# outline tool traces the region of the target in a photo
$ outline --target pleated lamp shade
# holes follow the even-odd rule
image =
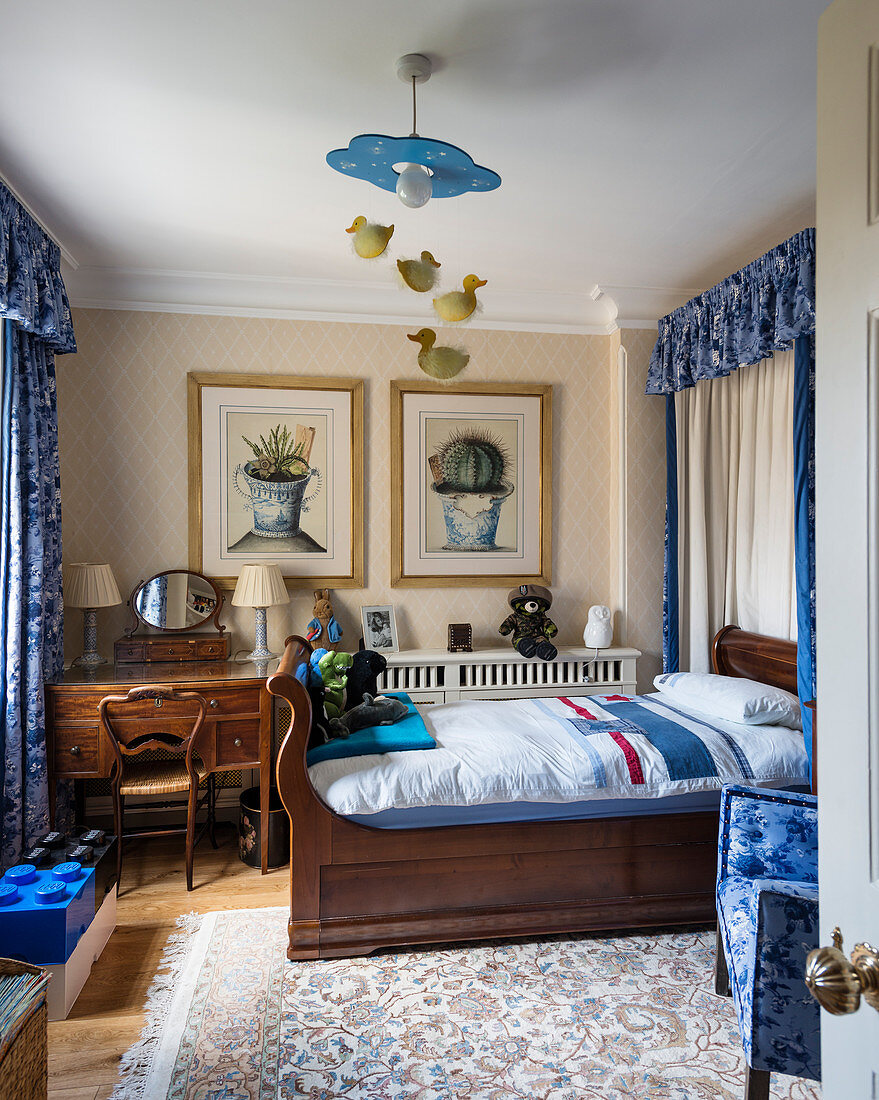
[[[274,563],[259,563],[257,564],[246,564],[242,567],[231,602],[234,606],[261,608],[289,603],[289,595],[278,564]]]
[[[66,606],[74,608],[98,608],[119,605],[122,601],[111,567],[105,563],[73,563],[68,567],[64,590],[64,601]]]

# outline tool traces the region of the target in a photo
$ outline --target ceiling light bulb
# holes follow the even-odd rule
[[[396,185],[396,194],[404,205],[410,208],[420,208],[428,202],[432,195],[432,183],[430,174],[422,165],[415,163],[409,163],[405,169],[399,174]]]

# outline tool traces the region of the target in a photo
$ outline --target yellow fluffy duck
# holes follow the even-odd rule
[[[442,320],[451,323],[466,320],[474,311],[478,305],[475,293],[476,289],[485,285],[488,280],[481,280],[475,274],[470,274],[463,279],[463,291],[450,291],[433,300],[435,311]]]
[[[346,232],[354,235],[353,243],[355,251],[360,258],[375,258],[383,253],[394,231],[394,225],[386,226],[368,222],[365,216],[357,216]]]
[[[401,277],[406,285],[416,292],[423,293],[433,289],[437,278],[437,270],[441,265],[428,250],[423,250],[420,255],[420,259],[397,260],[397,267]]]
[[[427,375],[440,381],[448,381],[459,373],[469,362],[470,355],[462,349],[449,346],[435,347],[436,332],[429,328],[422,328],[417,334],[407,334],[407,338],[422,345],[417,357],[419,366]]]

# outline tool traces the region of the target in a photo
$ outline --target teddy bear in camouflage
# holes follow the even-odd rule
[[[538,585],[521,585],[509,591],[508,600],[512,611],[498,629],[501,635],[512,635],[512,646],[526,658],[536,657],[545,661],[553,660],[557,655],[557,648],[548,640],[558,634],[558,628],[545,613],[552,604],[552,596],[548,589]]]

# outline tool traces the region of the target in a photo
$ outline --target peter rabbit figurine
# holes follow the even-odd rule
[[[322,648],[332,651],[336,651],[342,635],[342,630],[334,616],[328,589],[314,590],[314,600],[313,617],[308,624],[306,630],[306,638],[314,646],[318,643]]]

